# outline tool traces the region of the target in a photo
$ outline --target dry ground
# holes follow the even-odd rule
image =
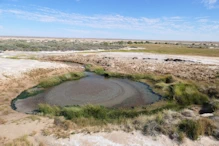
[[[192,80],[197,81],[202,81],[210,83],[214,82],[214,83],[218,82],[217,76],[219,73],[219,58],[211,57],[190,56],[176,55],[161,55],[149,53],[129,53],[109,52],[104,53],[87,53],[73,54],[64,55],[66,54],[58,55],[52,55],[42,56],[39,58],[47,60],[64,61],[70,61],[85,64],[93,64],[103,66],[106,70],[114,72],[131,73],[137,73],[158,74],[171,74],[174,76],[184,79]],[[175,61],[175,59],[179,59]]]

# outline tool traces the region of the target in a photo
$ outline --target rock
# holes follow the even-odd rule
[[[182,111],[181,114],[186,117],[195,117],[195,115],[194,111],[187,109],[186,109]]]
[[[212,113],[204,113],[206,114],[202,114],[199,116],[204,117],[213,117],[215,115]]]
[[[199,114],[212,113],[213,113],[215,109],[214,110],[214,106],[210,103],[207,103],[203,105],[202,108],[199,112]]]

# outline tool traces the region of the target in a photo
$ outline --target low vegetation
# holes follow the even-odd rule
[[[47,79],[42,81],[41,82],[38,86],[39,87],[43,88],[47,88],[55,86],[66,81],[75,80],[77,80],[85,76],[84,75],[83,73],[68,73],[63,75],[50,78]]]
[[[214,134],[214,132],[215,126],[211,120],[207,119],[200,119],[196,121],[195,120],[191,120],[185,119],[187,120],[184,120],[180,122],[178,128],[179,126],[179,131],[180,131],[184,132],[187,136],[188,137],[193,140],[197,140],[200,135],[205,135],[210,136]]]
[[[148,112],[146,110],[142,110],[138,111],[139,110],[125,109],[112,109],[97,105],[76,106],[63,107],[63,108],[55,106],[51,106],[47,104],[40,104],[39,107],[39,111],[45,115],[60,116],[64,116],[67,120],[71,120],[77,122],[75,123],[79,123],[85,119],[88,121],[86,122],[93,121],[89,119],[93,119],[97,121],[95,122],[101,121],[102,124],[118,122],[119,121],[122,119],[133,118],[141,114],[144,114]]]
[[[139,52],[152,53],[167,54],[184,55],[191,55],[206,56],[215,57],[219,57],[219,51],[218,47],[215,49],[208,49],[207,47],[199,48],[194,48],[194,46],[189,47],[184,45],[177,45],[159,44],[134,44],[129,46],[132,47],[139,48],[137,47],[146,48],[144,49],[125,50],[112,50],[110,51],[119,52]]]
[[[125,131],[130,132],[134,130],[140,130],[146,135],[156,135],[160,133],[170,136],[170,138],[180,141],[182,141],[185,136],[195,141],[199,136],[204,135],[211,136],[215,136],[215,126],[212,120],[206,118],[202,118],[195,120],[191,120],[182,115],[179,111],[175,111],[178,105],[175,103],[171,103],[163,101],[159,102],[145,107],[140,107],[133,109],[120,109],[106,108],[102,106],[96,105],[76,106],[66,107],[62,107],[52,106],[45,104],[40,104],[39,107],[40,112],[45,115],[54,117],[54,124],[56,125],[55,132],[51,129],[46,129],[42,132],[48,135],[55,134],[59,138],[65,138],[71,135],[71,133],[75,133],[73,129],[78,129],[75,127],[81,127],[82,129],[86,127],[96,127],[94,126],[102,127],[106,126],[110,124],[121,125],[120,129]],[[63,133],[60,136],[60,132]],[[61,118],[64,117],[65,119]]]
[[[0,125],[2,125],[6,123],[6,121],[4,119],[0,118]]]
[[[5,146],[33,146],[33,144],[31,144],[31,142],[26,138],[29,136],[25,135],[21,137],[13,140],[12,142],[5,144]]]
[[[170,93],[168,97],[172,99],[177,101],[180,105],[190,105],[192,104],[203,105],[203,104],[208,102],[209,100],[207,96],[200,92],[198,90],[196,86],[192,84],[182,83],[183,82],[175,84],[172,86],[170,86]]]
[[[4,51],[8,50],[9,51],[13,50],[20,51],[62,51],[75,50],[79,51],[88,50],[99,50],[97,49],[104,50],[119,49],[124,47],[124,43],[119,42],[121,41],[111,43],[105,42],[82,42],[75,40],[76,41],[64,40],[66,39],[60,40],[39,41],[35,40],[15,40],[11,39],[9,40],[0,40],[0,50]]]

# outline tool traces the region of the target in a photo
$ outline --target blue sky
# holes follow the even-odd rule
[[[0,36],[31,36],[54,37],[66,37],[89,38],[112,38],[135,39],[175,40],[186,40],[209,41],[219,41],[219,0],[55,0],[0,0]]]

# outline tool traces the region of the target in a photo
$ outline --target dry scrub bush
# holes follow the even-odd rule
[[[62,129],[66,131],[71,130],[75,127],[77,126],[72,122],[69,120],[65,120],[64,118],[56,117],[54,120],[54,125],[57,126]]]
[[[200,135],[207,135],[209,136],[214,134],[215,125],[214,125],[213,121],[212,121],[209,119],[203,118],[196,121],[192,120],[185,119],[187,120],[180,121],[182,122],[179,125],[179,131],[180,131],[184,132],[187,136],[188,137],[193,140],[197,140]]]
[[[0,118],[0,125],[3,124],[7,123],[6,122],[4,119]]]
[[[12,142],[5,144],[5,146],[33,146],[33,144],[31,144],[28,140],[26,135],[24,136],[23,136],[19,138],[13,140]]]

